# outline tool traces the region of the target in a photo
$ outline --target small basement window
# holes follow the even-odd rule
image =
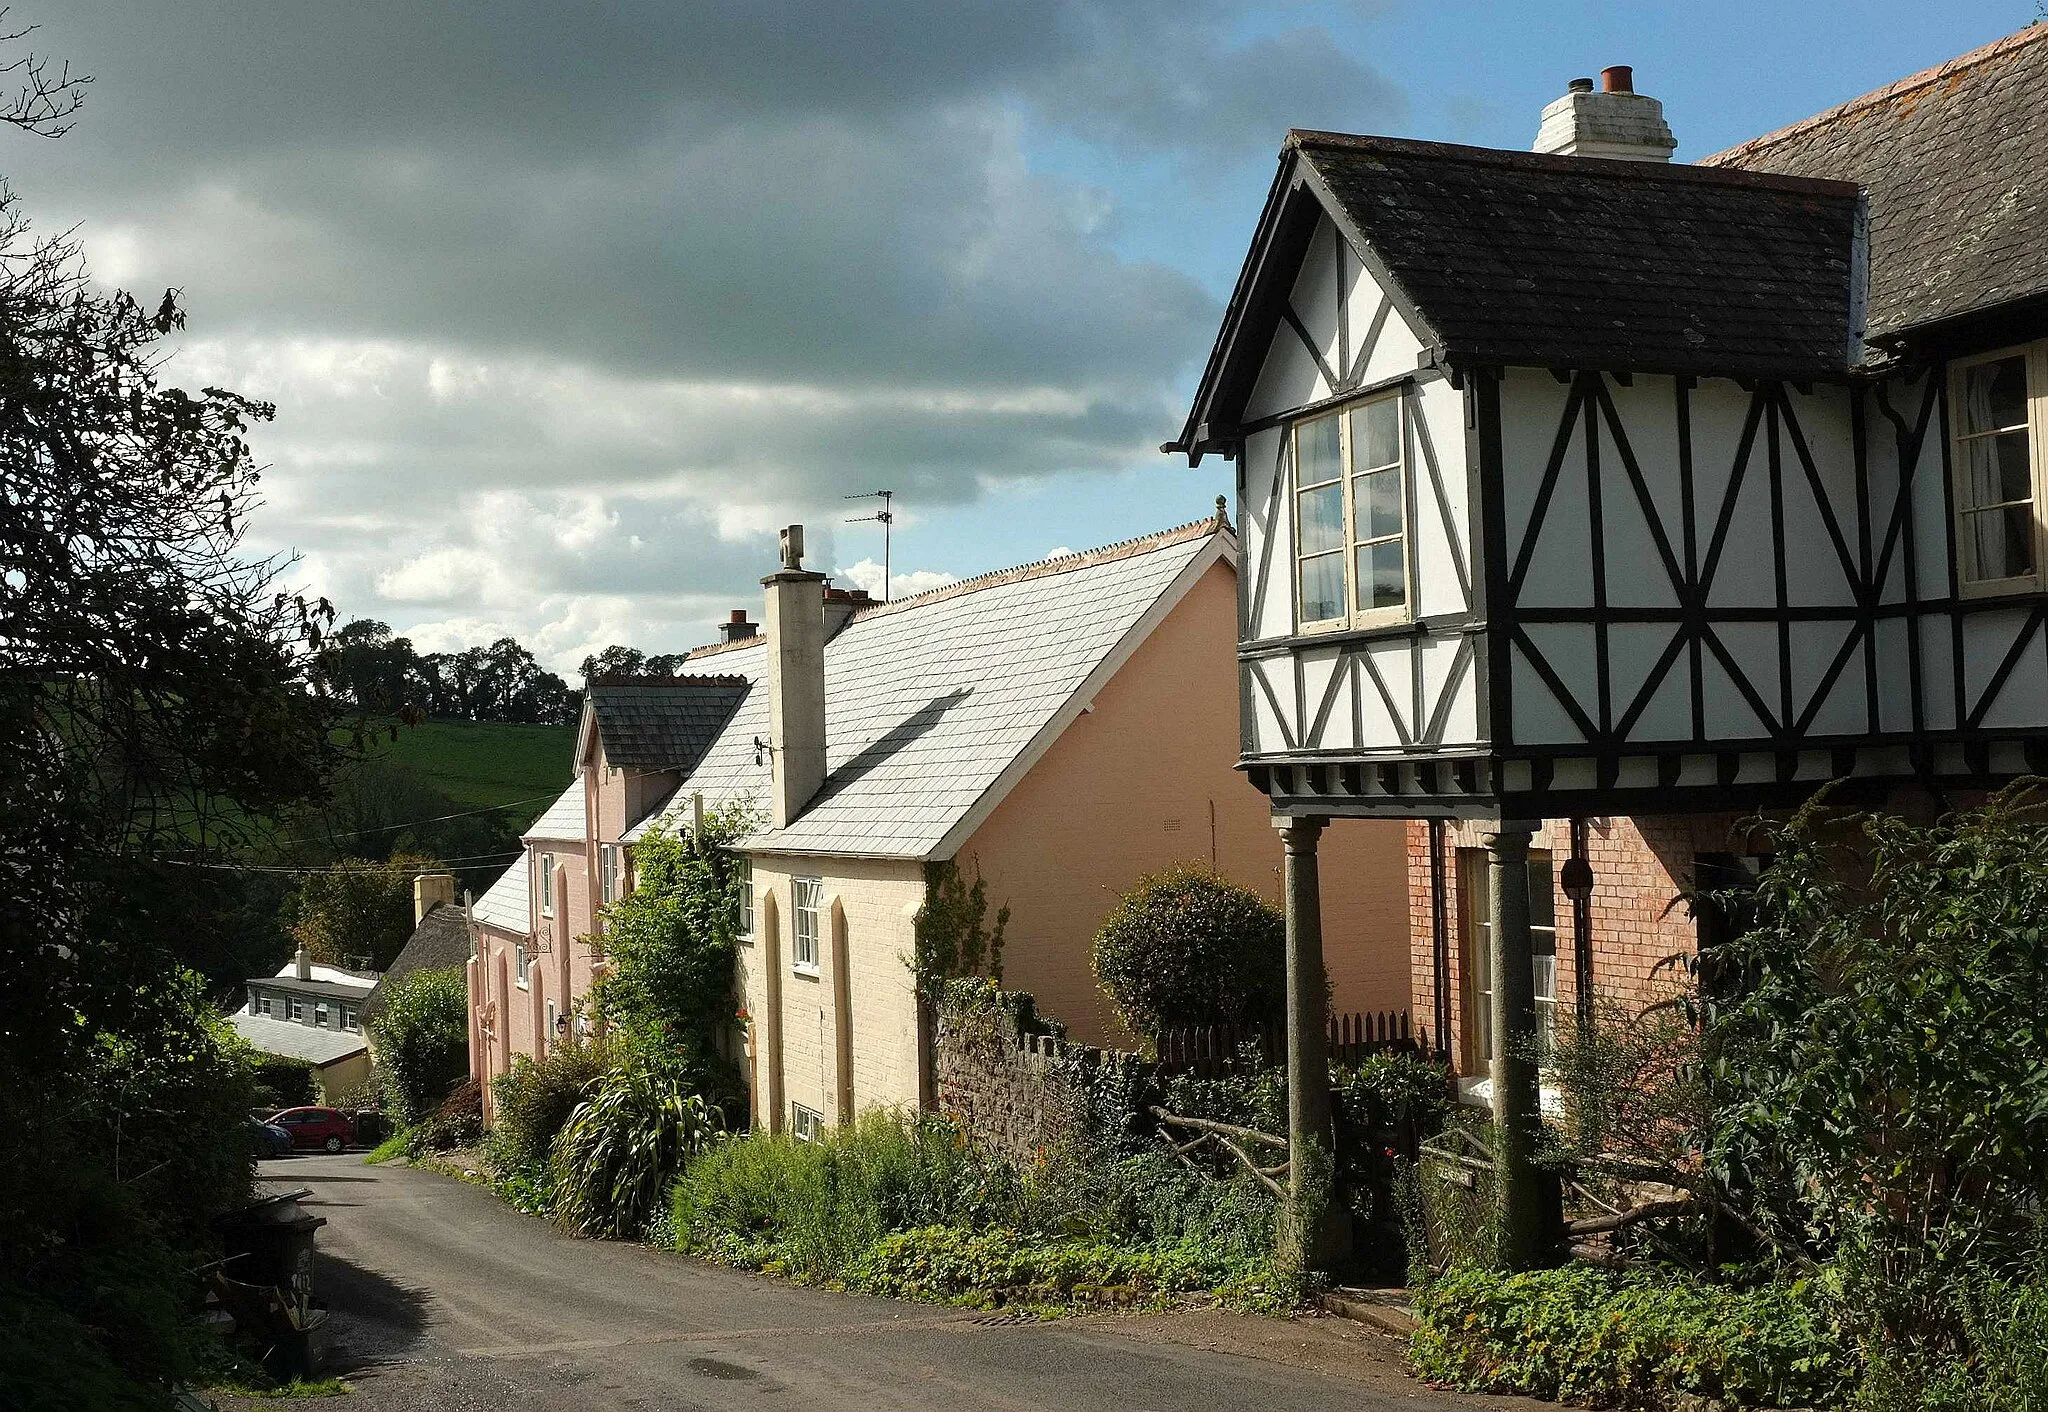
[[[817,1142],[823,1137],[823,1114],[801,1104],[791,1103],[791,1133],[797,1140],[805,1142]]]
[[[1967,596],[2036,590],[2041,587],[2045,521],[2042,467],[2048,464],[2048,342],[1986,354],[1951,365],[1952,457],[1959,586]]]

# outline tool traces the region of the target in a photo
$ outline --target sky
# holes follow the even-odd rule
[[[59,141],[0,135],[0,169],[42,230],[76,227],[96,279],[145,293],[181,288],[190,316],[166,380],[229,387],[279,405],[254,442],[266,468],[250,551],[295,556],[287,581],[441,651],[514,635],[562,673],[610,642],[669,652],[707,641],[732,607],[756,609],[780,524],[806,523],[810,566],[879,592],[881,536],[858,492],[895,490],[894,589],[903,592],[1200,518],[1229,487],[1228,463],[1161,456],[1180,426],[1290,125],[1526,149],[1545,103],[1606,64],[1633,64],[1638,90],[1662,100],[1684,161],[1735,144],[2007,34],[2038,17],[2037,0],[1651,4],[1195,0],[983,0],[564,4],[522,0],[208,0],[179,8],[124,0],[16,0],[8,21],[40,26],[24,44],[94,76],[75,128]]]

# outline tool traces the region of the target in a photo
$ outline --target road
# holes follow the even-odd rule
[[[1211,1311],[1014,1323],[996,1315],[823,1292],[640,1247],[569,1239],[546,1223],[517,1215],[483,1190],[409,1167],[368,1167],[351,1154],[301,1156],[262,1164],[267,1184],[312,1189],[309,1208],[329,1221],[321,1233],[317,1291],[333,1307],[333,1370],[353,1385],[346,1412],[474,1412],[535,1409],[842,1408],[1100,1412],[1250,1408],[1279,1412],[1315,1409],[1505,1409],[1518,1401],[1437,1395],[1404,1377],[1396,1342],[1340,1319],[1259,1319]]]

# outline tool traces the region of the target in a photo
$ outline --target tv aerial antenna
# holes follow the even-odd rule
[[[884,529],[884,565],[883,598],[886,603],[890,599],[891,540],[894,516],[892,507],[894,491],[890,490],[879,490],[875,492],[843,496],[847,500],[879,499],[882,505],[875,514],[850,518],[846,523],[879,522]]]

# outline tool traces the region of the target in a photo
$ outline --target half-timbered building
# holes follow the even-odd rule
[[[1417,993],[1464,1073],[1485,1074],[1510,1132],[1535,1110],[1535,1050],[1555,1008],[1623,977],[1644,984],[1676,894],[1702,859],[1728,862],[1731,812],[1793,805],[1830,780],[1852,796],[1987,786],[2048,765],[2048,514],[2048,25],[2038,27],[1696,165],[1674,164],[1661,108],[1614,68],[1549,105],[1533,153],[1316,132],[1292,132],[1176,452],[1235,460],[1244,554],[1240,611],[1241,766],[1268,798],[1300,871],[1297,964],[1312,983],[1316,837],[1328,820],[1410,819]]]

